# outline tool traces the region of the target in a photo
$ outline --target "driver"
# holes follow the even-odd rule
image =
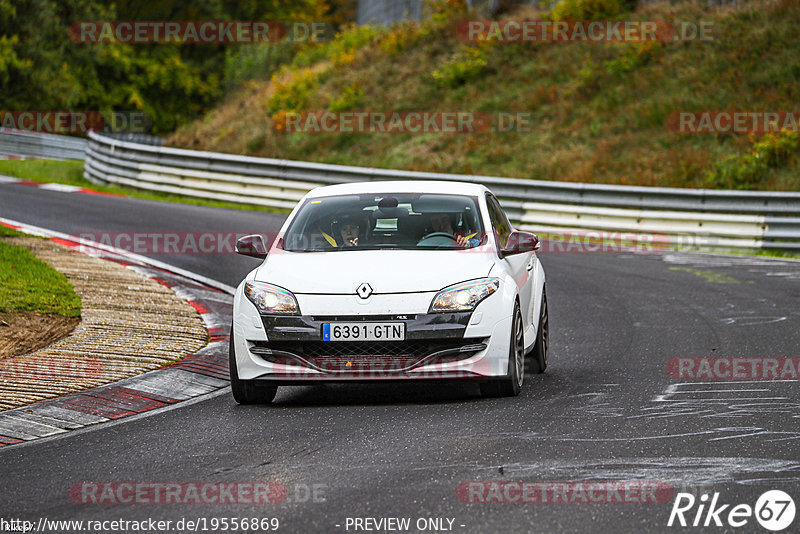
[[[462,231],[456,232],[453,228],[453,222],[449,213],[432,213],[429,217],[429,225],[433,232],[447,233],[453,236],[460,247],[470,248],[479,245],[480,240],[475,237],[476,234],[467,235]]]

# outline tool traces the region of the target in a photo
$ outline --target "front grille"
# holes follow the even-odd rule
[[[310,366],[328,373],[389,372],[410,369],[422,363],[443,363],[461,360],[468,358],[486,347],[482,339],[467,339],[413,340],[387,342],[339,342],[303,341],[251,342],[251,351],[268,361],[290,365]],[[435,355],[443,351],[448,351],[442,355]]]

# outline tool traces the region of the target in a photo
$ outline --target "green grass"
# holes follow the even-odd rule
[[[7,227],[0,224],[0,237],[18,237],[26,235],[18,231]]]
[[[83,178],[83,161],[65,161],[32,159],[30,160],[0,160],[0,173],[22,179],[39,182],[50,182],[81,186],[94,185]]]
[[[55,314],[67,317],[80,317],[81,301],[65,277],[26,249],[0,241],[0,312],[31,311],[48,314]],[[4,229],[0,233],[7,233]]]
[[[0,160],[0,173],[22,179],[43,183],[56,183],[77,186],[103,192],[150,200],[165,201],[197,205],[245,210],[276,212],[288,212],[288,210],[266,207],[198,199],[165,193],[145,191],[126,187],[98,185],[91,182],[83,177],[83,161],[64,161],[36,159],[34,160]]]

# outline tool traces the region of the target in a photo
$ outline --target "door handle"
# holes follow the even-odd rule
[[[533,269],[534,265],[534,260],[530,260],[526,267],[527,272],[528,271],[530,271]]]

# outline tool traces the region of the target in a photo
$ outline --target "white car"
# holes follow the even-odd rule
[[[235,292],[230,347],[230,377],[234,399],[241,404],[268,403],[274,399],[278,386],[330,382],[390,380],[470,380],[478,382],[484,396],[513,396],[519,393],[526,373],[542,373],[548,363],[548,319],[544,272],[535,252],[539,239],[533,234],[514,230],[495,196],[483,185],[454,182],[418,181],[389,181],[344,184],[317,188],[308,193],[291,213],[268,250],[261,235],[246,236],[237,243],[237,253],[264,259],[262,264],[247,275]]]

